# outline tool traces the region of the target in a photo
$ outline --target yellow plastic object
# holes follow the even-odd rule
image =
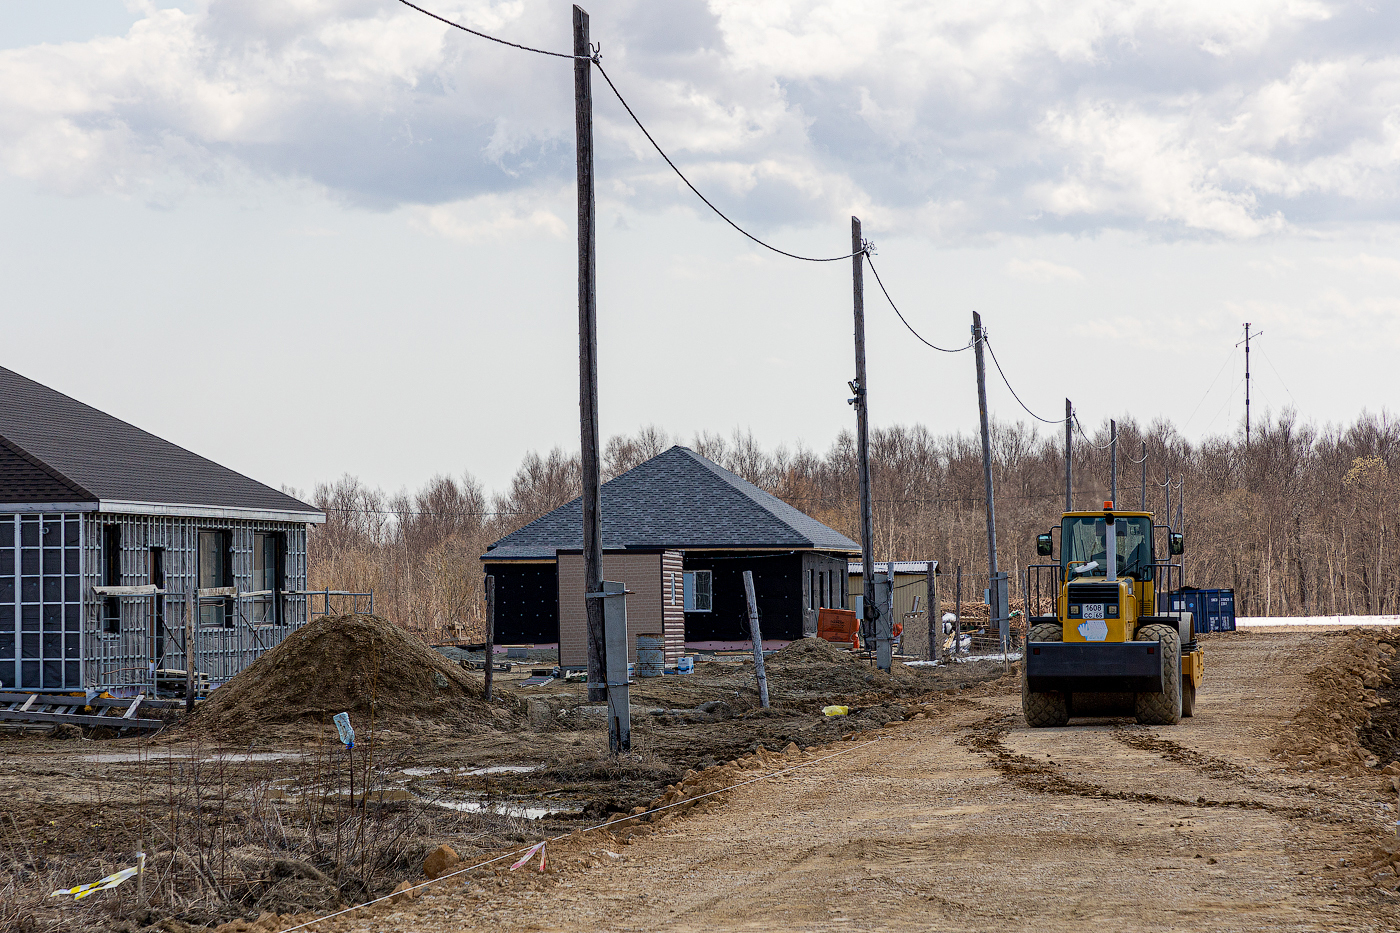
[[[837,705],[825,706],[822,711],[825,716],[831,717],[848,715],[850,707]]]

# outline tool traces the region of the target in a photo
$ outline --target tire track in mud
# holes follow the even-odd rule
[[[1206,777],[1216,780],[1225,780],[1280,797],[1292,797],[1311,795],[1342,804],[1355,803],[1354,798],[1313,784],[1295,785],[1274,783],[1260,777],[1258,773],[1229,760],[1212,756],[1193,750],[1150,731],[1144,726],[1116,726],[1109,735],[1117,742],[1133,749],[1152,753],[1192,769]]]
[[[1194,808],[1225,808],[1263,811],[1286,818],[1326,823],[1349,824],[1356,822],[1355,817],[1332,813],[1319,806],[1286,806],[1250,799],[1221,800],[1198,796],[1195,800],[1147,791],[1111,790],[1100,785],[1067,777],[1059,767],[1010,750],[1002,739],[1020,717],[1015,714],[993,715],[967,728],[967,733],[956,741],[983,757],[1014,785],[1033,793],[1160,804]]]

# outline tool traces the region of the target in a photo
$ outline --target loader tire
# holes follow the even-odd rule
[[[1163,690],[1159,693],[1136,693],[1135,706],[1137,723],[1148,725],[1174,725],[1180,722],[1183,712],[1180,643],[1176,626],[1164,624],[1151,624],[1140,627],[1136,637],[1137,641],[1157,641],[1161,646],[1163,669]]]
[[[1184,682],[1182,686],[1182,718],[1189,718],[1194,716],[1194,708],[1196,700],[1196,688],[1194,684]]]
[[[1033,692],[1029,690],[1024,659],[1022,669],[1022,690],[1023,712],[1028,725],[1035,728],[1065,726],[1069,720],[1068,699],[1063,691]],[[1058,622],[1053,624],[1038,624],[1031,627],[1027,635],[1027,641],[1062,641],[1062,627]]]

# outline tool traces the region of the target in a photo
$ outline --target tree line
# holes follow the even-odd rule
[[[1286,410],[1278,416],[1265,415],[1249,432],[1188,442],[1169,420],[1118,422],[1118,508],[1137,509],[1143,497],[1142,457],[1146,464],[1145,506],[1165,525],[1168,490],[1173,528],[1180,508],[1186,539],[1184,583],[1203,588],[1232,587],[1240,616],[1400,613],[1400,548],[1396,542],[1400,425],[1387,413],[1362,413],[1351,425],[1319,427]],[[580,495],[579,457],[557,447],[546,454],[528,452],[505,490],[489,496],[472,474],[435,476],[416,492],[385,493],[350,476],[316,486],[312,501],[329,516],[325,525],[313,528],[309,544],[311,586],[375,593],[376,611],[436,640],[475,640],[482,632],[483,583],[480,559],[488,544]],[[872,430],[870,447],[876,559],[938,560],[945,575],[963,569],[964,599],[979,602],[986,583],[987,544],[981,443],[978,434],[935,434],[917,424]],[[844,430],[823,454],[803,446],[764,448],[749,431],[726,435],[705,432],[689,440],[690,448],[857,541],[860,533],[855,438]],[[1025,568],[1038,562],[1033,538],[1057,523],[1064,503],[1064,436],[1022,423],[993,422],[990,434],[996,504],[998,561],[1018,593]],[[1111,495],[1108,421],[1089,434],[1076,429],[1072,448],[1074,507],[1095,508]],[[654,425],[607,441],[602,462],[605,481],[681,442]],[[951,602],[953,576],[943,576],[941,593]]]

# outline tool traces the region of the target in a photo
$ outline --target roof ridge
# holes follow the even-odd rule
[[[811,522],[816,520],[787,503],[778,496],[759,486],[688,448],[681,448],[685,452],[739,492],[749,497],[778,521],[806,539],[811,546],[816,544],[809,533],[794,525],[789,519],[771,506],[775,504],[783,511],[794,512]],[[755,497],[754,492],[763,498]]]
[[[92,492],[74,480],[31,453],[20,444],[0,434],[0,444],[13,453],[59,482],[67,486],[86,497],[95,501],[99,498]]]

